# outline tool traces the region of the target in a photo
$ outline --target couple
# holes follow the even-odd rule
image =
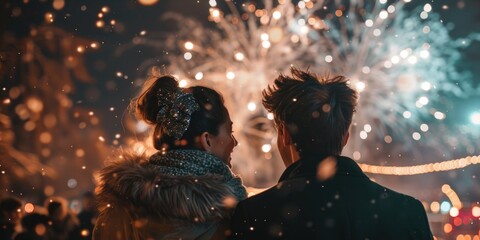
[[[412,197],[397,193],[371,181],[353,160],[340,155],[349,137],[349,130],[357,99],[357,93],[349,87],[345,77],[319,78],[310,73],[292,68],[292,76],[281,75],[263,93],[263,104],[274,116],[279,151],[287,168],[281,177],[277,185],[262,193],[247,199],[247,193],[240,179],[230,171],[230,154],[237,143],[232,133],[232,123],[221,96],[212,89],[198,86],[185,89],[179,88],[176,80],[170,76],[160,77],[146,87],[136,102],[137,113],[145,121],[155,126],[154,135],[154,146],[159,151],[151,156],[125,156],[123,160],[106,167],[101,171],[101,181],[98,191],[100,213],[93,235],[95,240],[114,239],[335,239],[433,239],[422,203]]]

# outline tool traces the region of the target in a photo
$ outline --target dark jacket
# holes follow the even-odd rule
[[[433,239],[425,211],[421,203],[412,197],[398,193],[371,181],[351,158],[343,157],[332,158],[337,167],[333,177],[323,181],[319,180],[317,164],[321,161],[316,161],[312,158],[305,158],[296,162],[287,168],[281,177],[277,185],[262,193],[240,202],[233,216],[231,229],[232,233],[231,239],[329,239],[387,240],[398,239],[404,240],[411,239]]]

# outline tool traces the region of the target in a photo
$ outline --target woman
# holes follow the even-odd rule
[[[179,88],[176,80],[170,76],[164,76],[154,80],[152,84],[146,86],[135,103],[136,114],[144,121],[155,126],[153,138],[154,146],[158,152],[149,157],[141,156],[124,156],[122,160],[104,168],[100,173],[101,182],[97,189],[100,214],[95,226],[93,236],[95,240],[115,239],[224,239],[224,222],[228,221],[233,205],[247,196],[246,191],[239,178],[230,171],[231,152],[237,143],[232,134],[232,123],[222,98],[217,92],[209,88],[197,86],[186,89]]]

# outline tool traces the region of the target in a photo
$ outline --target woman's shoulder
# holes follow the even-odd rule
[[[228,217],[229,213],[225,208],[225,199],[234,195],[231,187],[224,183],[221,176],[215,175],[193,176],[175,176],[162,174],[154,164],[149,163],[148,157],[142,156],[129,156],[110,163],[100,171],[100,180],[96,190],[97,194],[97,201],[100,211],[104,210],[115,205],[130,209],[136,214],[157,217],[161,217],[183,219],[193,222],[200,222],[209,221],[213,219],[222,219]]]

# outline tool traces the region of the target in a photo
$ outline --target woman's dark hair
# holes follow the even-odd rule
[[[204,131],[214,135],[218,134],[220,125],[227,122],[228,112],[224,105],[222,96],[214,90],[206,87],[198,86],[182,89],[183,92],[191,93],[195,99],[199,106],[199,110],[192,113],[189,125],[186,131],[180,139],[177,139],[164,133],[164,129],[170,126],[163,126],[157,122],[157,115],[159,111],[159,100],[157,94],[160,89],[170,92],[174,92],[179,89],[177,80],[172,76],[167,75],[158,78],[154,78],[145,84],[144,88],[138,98],[133,101],[137,117],[150,124],[155,126],[153,138],[154,146],[157,150],[176,149],[191,149],[195,148],[195,138],[200,136]]]

